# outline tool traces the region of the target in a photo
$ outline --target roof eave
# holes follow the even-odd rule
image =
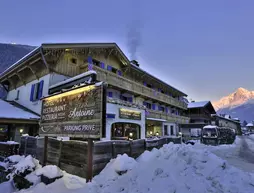
[[[132,64],[131,63],[131,67],[133,67],[137,70],[140,70],[142,72],[146,73],[146,74],[160,82],[173,89],[180,93],[182,96],[187,97],[188,95],[181,91],[168,84],[152,75],[139,67]]]
[[[74,48],[91,47],[113,47],[117,49],[117,50],[122,56],[126,62],[126,63],[130,64],[130,62],[128,58],[123,52],[118,45],[114,42],[110,42],[106,43],[44,43],[42,44],[42,48],[47,49],[61,49],[70,48],[68,49]]]
[[[40,51],[40,46],[36,48],[23,57],[19,60],[3,71],[0,75],[0,81],[2,80],[9,74],[24,64],[25,61],[32,56],[33,56],[39,53]]]

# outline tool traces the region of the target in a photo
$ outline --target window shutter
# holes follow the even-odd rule
[[[105,67],[105,65],[102,61],[100,64],[100,67],[104,69]]]
[[[156,110],[156,105],[154,104],[152,104],[152,109],[155,110]]]
[[[143,100],[143,104],[145,107],[147,103],[144,101]]]
[[[33,84],[31,88],[30,97],[30,101],[33,101],[34,100],[34,96],[35,84]]]
[[[119,70],[118,69],[117,74],[120,76],[122,76],[122,72]]]
[[[40,99],[41,98],[43,94],[43,90],[44,80],[41,80],[39,84],[39,86],[38,99]]]
[[[133,98],[131,96],[130,98],[129,96],[128,101],[132,103],[133,102]]]
[[[90,56],[88,56],[88,60],[87,58],[89,64],[93,64],[92,57]]]
[[[112,66],[108,65],[107,68],[108,71],[112,71]]]
[[[165,111],[166,109],[166,113],[168,113],[168,108],[166,107]]]
[[[108,92],[108,97],[112,98],[113,97],[113,93],[112,92]]]

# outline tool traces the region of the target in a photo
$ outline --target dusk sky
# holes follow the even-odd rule
[[[39,45],[46,42],[116,42],[129,58],[130,56],[127,33],[134,28],[138,31],[135,36],[137,45],[137,51],[136,55],[141,67],[156,76],[189,95],[189,98],[197,101],[202,100],[216,100],[234,91],[240,86],[253,91],[254,89],[254,0],[240,0],[159,0],[155,1],[139,0],[60,0],[43,0],[39,1],[29,0],[15,1],[11,0],[7,1],[1,0],[0,5],[0,42],[5,43],[15,42],[20,44]]]

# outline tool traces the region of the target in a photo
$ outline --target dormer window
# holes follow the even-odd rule
[[[73,64],[77,64],[77,59],[75,58],[71,58],[71,63]]]

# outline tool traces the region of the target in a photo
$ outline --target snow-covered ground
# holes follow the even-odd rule
[[[39,167],[37,174],[52,170],[54,173],[63,175],[64,177],[51,184],[47,185],[39,183],[35,186],[27,190],[19,191],[25,193],[90,193],[115,193],[119,192],[124,193],[144,193],[148,192],[155,193],[159,192],[162,193],[185,193],[189,192],[194,193],[203,193],[207,192],[222,193],[228,192],[243,193],[254,193],[254,173],[230,161],[229,156],[224,156],[228,153],[237,159],[243,143],[243,138],[237,138],[235,144],[231,145],[226,145],[214,147],[201,144],[191,145],[176,145],[172,144],[164,145],[160,150],[154,149],[150,152],[146,151],[136,160],[125,155],[120,155],[115,159],[113,159],[99,175],[95,177],[92,182],[86,184],[84,179],[60,171],[55,167],[49,167],[43,171]],[[0,190],[6,193],[9,193],[3,189],[11,184],[5,183],[0,185]],[[246,160],[242,160],[242,163],[247,163]],[[33,173],[36,175],[36,171]]]

